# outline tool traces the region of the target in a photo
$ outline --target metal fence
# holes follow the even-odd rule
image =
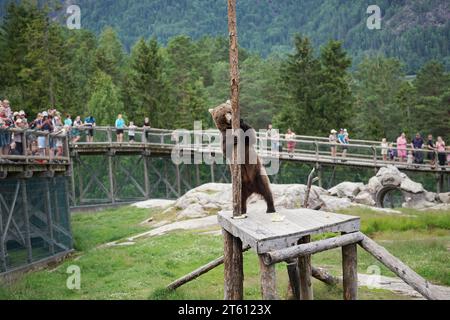
[[[68,182],[68,177],[41,178],[33,177],[29,179],[6,179],[1,181],[0,188],[0,273],[12,271],[37,263],[45,259],[71,251],[73,247],[73,240],[71,232],[67,186]]]

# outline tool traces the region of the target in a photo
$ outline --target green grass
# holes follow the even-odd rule
[[[450,230],[450,211],[438,211],[422,212],[415,210],[399,209],[403,213],[402,215],[388,214],[385,213],[363,208],[349,208],[351,209],[342,210],[341,213],[353,215],[357,215],[361,217],[361,231],[367,235],[371,235],[379,232],[392,231],[406,231],[411,230],[424,231],[428,231],[436,229],[446,230]]]
[[[164,289],[167,284],[206,263],[222,255],[222,237],[210,235],[200,235],[194,232],[175,232],[162,236],[139,240],[134,246],[101,248],[99,245],[124,238],[148,230],[150,226],[142,226],[138,224],[152,216],[156,222],[166,218],[160,212],[127,207],[122,209],[110,210],[89,214],[78,214],[74,216],[72,224],[78,253],[53,270],[43,270],[27,274],[20,280],[9,286],[0,286],[0,299],[196,299],[223,299],[223,267],[219,267],[180,288],[174,292],[168,292]],[[346,210],[346,213],[361,216],[364,233],[370,231],[371,236],[425,278],[437,284],[450,285],[450,243],[449,212],[426,213],[404,210],[402,216],[398,216],[359,209]],[[246,252],[244,260],[245,284],[245,299],[260,299],[258,260],[254,253]],[[313,265],[324,267],[337,276],[341,274],[341,250],[332,250],[312,256]],[[341,287],[329,287],[314,280],[314,294],[316,299],[342,299]],[[69,265],[78,265],[81,270],[81,290],[75,291],[67,289],[66,284],[67,277],[66,270]],[[358,271],[367,274],[367,268],[372,265],[379,265],[383,275],[393,276],[391,272],[382,266],[371,256],[359,248],[358,252],[359,260]],[[405,299],[405,297],[387,291],[359,288],[360,299]],[[288,279],[285,264],[277,264],[278,289],[281,296],[285,297]],[[409,229],[402,227],[398,220],[407,224]]]
[[[136,208],[129,206],[130,207],[107,210],[95,213],[79,214],[72,215],[72,226],[74,237],[75,249],[79,251],[85,251],[102,244],[118,240],[130,235],[148,230],[148,227],[138,225],[153,213],[147,209]]]

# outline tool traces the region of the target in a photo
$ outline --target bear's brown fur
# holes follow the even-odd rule
[[[241,165],[242,188],[242,193],[241,197],[242,201],[242,213],[247,213],[247,199],[254,193],[261,195],[264,199],[267,205],[267,213],[271,213],[275,212],[273,197],[270,186],[270,180],[266,174],[265,169],[256,153],[254,146],[256,142],[256,135],[254,135],[254,129],[241,119],[240,128],[246,133],[248,129],[253,131],[250,137],[245,140],[245,164]],[[222,136],[222,147],[224,155],[227,154],[226,150],[238,142],[233,139],[227,139],[227,135],[231,132],[226,130],[232,129],[232,109],[229,101],[226,103],[222,104],[214,109],[209,110],[217,128],[220,132]],[[256,163],[252,164],[248,159],[256,159]],[[231,146],[229,143],[231,140]]]

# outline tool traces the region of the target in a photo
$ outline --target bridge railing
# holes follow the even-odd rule
[[[345,162],[357,164],[377,166],[392,164],[408,165],[408,154],[422,158],[422,162],[409,164],[417,168],[435,166],[439,161],[439,157],[445,157],[445,165],[440,167],[448,167],[448,151],[440,154],[436,151],[425,149],[413,149],[408,147],[404,149],[397,148],[395,144],[388,148],[382,147],[380,142],[365,140],[351,140],[347,146],[336,143],[330,143],[327,138],[307,136],[297,136],[293,139],[286,139],[285,135],[281,135],[278,144],[283,147],[279,150],[271,150],[271,140],[264,133],[257,133],[257,151],[263,156],[276,156],[285,159],[289,159],[335,163],[336,162]],[[130,128],[124,128],[124,142],[118,144],[116,129],[112,127],[96,127],[95,132],[94,142],[86,142],[85,138],[76,143],[81,146],[85,145],[134,146],[138,148],[148,145],[171,148],[180,143],[183,148],[195,151],[221,153],[221,139],[219,131],[214,129],[201,131],[183,130],[172,130],[152,128],[134,128],[135,136],[134,142],[129,141]],[[389,149],[394,155],[392,160],[389,155]],[[407,155],[403,158],[399,157],[400,152]]]
[[[70,162],[69,141],[68,135],[62,130],[52,133],[45,131],[33,129],[6,128],[0,128],[0,164],[39,164],[56,163],[67,164]]]

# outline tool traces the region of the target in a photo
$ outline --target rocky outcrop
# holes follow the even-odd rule
[[[364,184],[362,183],[347,182],[343,182],[328,190],[331,196],[336,196],[340,198],[348,198],[352,199],[359,194],[362,189],[364,188]]]
[[[357,182],[343,182],[328,190],[315,186],[311,190],[309,200],[309,207],[319,207],[323,210],[334,211],[352,206],[376,206],[380,196],[389,191],[395,189],[399,190],[403,196],[403,207],[420,209],[435,208],[443,204],[450,204],[450,193],[444,193],[438,194],[426,191],[421,184],[413,181],[406,175],[393,166],[388,166],[380,169],[376,175],[369,180],[367,185]],[[170,212],[176,210],[178,220],[200,218],[216,214],[219,210],[232,210],[232,195],[231,184],[209,183],[191,190],[174,202],[164,202],[152,200],[138,204],[142,207],[164,207],[169,206],[165,211]],[[292,184],[284,185],[272,184],[271,186],[276,208],[302,208],[305,199],[306,186],[302,184]],[[250,212],[255,209],[265,209],[266,205],[263,199],[259,195],[254,195],[248,199],[248,211]]]

